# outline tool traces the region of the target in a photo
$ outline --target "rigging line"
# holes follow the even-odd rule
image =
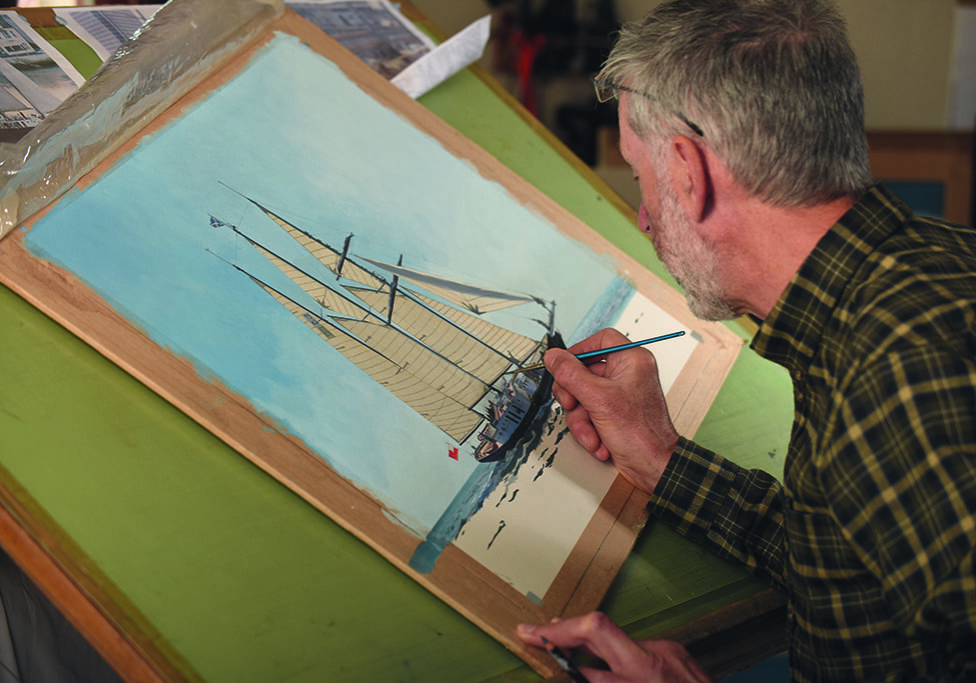
[[[396,325],[389,324],[380,316],[369,308],[355,301],[314,277],[306,271],[240,231],[237,227],[226,223],[222,224],[229,228],[253,245],[270,253],[294,269],[335,294],[348,303],[376,319],[383,325],[409,340],[420,345],[430,353],[474,380],[479,384],[486,386],[484,381],[442,354]],[[289,296],[272,287],[278,294],[305,310],[309,309]],[[260,283],[262,282],[250,273],[235,264],[230,264],[235,268]]]
[[[331,316],[322,316],[303,305],[275,287],[265,282],[261,279],[241,268],[235,264],[230,264],[262,287],[272,291],[293,304],[317,320],[334,328],[339,329],[340,333],[345,334],[351,338],[357,343],[367,348],[399,368],[407,372],[412,375],[408,370],[391,358],[390,358],[381,351],[362,340],[335,321],[343,319],[337,317],[333,320]],[[349,320],[359,320],[347,318]]]
[[[315,319],[335,329],[341,334],[347,336],[355,342],[384,359],[397,368],[397,372],[404,372],[419,383],[425,385],[441,397],[440,401],[446,401],[477,417],[482,418],[472,405],[468,405],[443,392],[416,375],[409,367],[405,367],[347,329],[341,323],[342,318],[328,316],[322,317],[268,283],[242,269],[234,264],[230,264],[260,286],[275,293],[289,301]],[[474,433],[480,429],[480,422],[460,439],[448,432],[446,428],[432,420],[428,420],[446,434],[459,445],[465,443]],[[358,320],[351,318],[346,319],[357,323]],[[349,359],[353,364],[359,366],[355,362]]]
[[[255,200],[252,199],[242,192],[223,181],[218,179],[216,182],[247,201],[265,212],[273,215],[277,215]]]
[[[511,354],[494,347],[442,313],[433,308],[408,288],[397,287],[399,278],[395,276],[393,284],[371,269],[363,266],[348,254],[348,247],[353,234],[346,237],[342,254],[333,247],[302,228],[297,226],[255,201],[241,194],[241,196],[253,204],[270,216],[287,224],[317,244],[340,256],[340,261],[336,271],[341,271],[342,264],[348,262],[367,273],[383,284],[390,288],[390,303],[388,307],[389,314],[387,322],[392,324],[393,299],[397,289],[402,294],[406,294],[412,301],[502,358],[511,363],[518,364],[518,360]],[[309,250],[302,245],[306,252],[312,254]]]
[[[353,234],[348,235],[344,241],[344,246],[341,252],[318,238],[304,229],[287,220],[275,212],[256,201],[238,192],[239,195],[259,209],[274,220],[284,223],[311,240],[317,244],[327,249],[339,257],[336,269],[337,276],[341,276],[341,271],[343,266],[347,261],[352,263],[373,277],[380,281],[385,283],[385,280],[373,271],[362,266],[349,258],[348,251]],[[310,251],[302,245],[306,252],[312,253]]]
[[[510,363],[517,364],[518,361],[513,354],[501,350],[493,346],[465,328],[460,324],[433,308],[428,304],[418,295],[408,288],[400,287],[399,291],[411,300],[453,327]]]
[[[326,248],[339,257],[336,270],[337,279],[341,274],[341,270],[343,265],[347,259],[350,242],[353,235],[348,235],[345,239],[343,251],[341,253],[333,247],[321,241],[305,230],[295,225],[259,202],[230,186],[222,181],[218,180],[217,182],[247,201],[259,209],[274,220],[285,223],[322,246]],[[373,272],[363,268],[366,272],[383,281],[377,276]]]
[[[341,275],[342,266],[347,261],[364,271],[391,289],[388,323],[392,324],[392,304],[397,277],[394,278],[393,288],[386,279],[369,268],[363,266],[348,255],[349,247],[353,234],[348,235],[345,239],[343,251],[340,252],[311,233],[287,220],[255,200],[231,187],[222,181],[218,182],[237,194],[272,218],[285,223],[317,244],[327,249],[340,257],[336,270],[338,279]],[[516,365],[520,362],[514,355],[496,348],[435,309],[431,307],[418,296],[409,289],[400,287],[399,292],[408,294],[411,300],[478,343],[505,360]],[[537,297],[532,296],[527,297],[537,302],[550,313],[550,329],[552,325],[554,314],[554,301],[553,309],[549,310],[544,301]],[[301,245],[306,252],[312,254],[308,249]],[[235,232],[247,238],[235,228]]]
[[[347,303],[363,311],[367,316],[371,316],[382,322],[382,318],[369,308],[330,286],[287,259],[239,230],[236,226],[226,223],[222,223],[248,242],[257,248],[266,251],[289,266],[334,294]],[[253,275],[235,264],[230,264],[253,279]],[[302,304],[281,293],[287,298],[294,303],[305,308]],[[317,302],[327,308],[329,307],[323,303]]]

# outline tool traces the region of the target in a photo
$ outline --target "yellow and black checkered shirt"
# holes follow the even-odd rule
[[[764,472],[743,469],[688,440],[681,440],[651,503],[651,513],[721,554],[741,561],[785,590],[791,607],[791,671],[795,681],[976,681],[976,270],[976,229],[913,216],[882,184],[873,188],[818,242],[751,343],[761,356],[785,367],[793,378],[795,416],[782,484]]]

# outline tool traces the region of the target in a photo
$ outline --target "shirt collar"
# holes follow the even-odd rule
[[[881,183],[871,188],[824,236],[805,260],[754,337],[752,347],[759,355],[788,369],[806,371],[819,345],[821,336],[844,293],[864,259],[883,241],[903,224],[909,215],[908,209]]]

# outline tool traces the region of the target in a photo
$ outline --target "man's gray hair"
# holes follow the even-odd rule
[[[627,89],[629,124],[645,141],[652,136],[693,135],[696,127],[743,187],[753,195],[779,206],[804,207],[847,196],[859,197],[871,183],[864,127],[864,98],[860,72],[841,16],[827,0],[668,0],[649,13],[642,21],[625,25],[597,80]]]

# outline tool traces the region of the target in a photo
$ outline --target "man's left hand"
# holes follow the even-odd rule
[[[604,661],[610,670],[581,667],[580,672],[592,683],[716,683],[714,679],[691,657],[683,646],[676,642],[661,640],[636,641],[627,635],[611,620],[602,613],[595,612],[584,616],[538,625],[521,624],[517,630],[518,636],[527,644],[544,647],[543,638],[560,648],[582,648]]]

